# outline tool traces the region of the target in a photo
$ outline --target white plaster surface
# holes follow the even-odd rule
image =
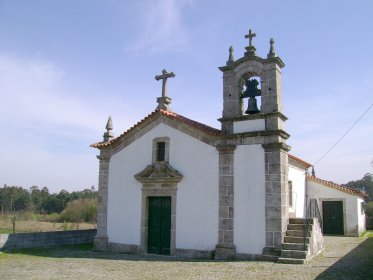
[[[236,246],[237,253],[257,254],[261,254],[265,245],[265,176],[264,151],[261,145],[244,145],[236,147],[234,161],[235,184],[234,217],[234,242]]]
[[[295,217],[303,218],[305,213],[304,214],[305,202],[305,186],[306,182],[305,175],[305,170],[300,169],[300,168],[289,165],[288,180],[292,181],[293,191],[293,207],[289,208],[289,212],[293,212],[295,213]]]
[[[152,140],[157,137],[170,137],[169,163],[185,177],[178,183],[176,213],[176,248],[204,250],[213,250],[218,241],[218,202],[219,198],[218,191],[218,152],[215,148],[164,124],[160,124],[113,156],[110,165],[108,215],[108,234],[109,242],[140,245],[141,211],[141,184],[135,180],[134,175],[143,170],[147,165],[151,164],[152,148]]]
[[[234,122],[234,133],[239,133],[257,131],[261,131],[265,130],[265,120],[263,119],[256,119],[254,120],[250,120],[238,121]]]
[[[321,214],[322,214],[322,201],[343,201],[344,229],[344,234],[351,236],[356,236],[360,234],[365,228],[364,221],[361,215],[360,206],[359,206],[362,201],[359,197],[339,190],[322,185],[312,181],[308,180],[307,183],[307,188],[308,198],[310,199],[314,198],[318,200]]]

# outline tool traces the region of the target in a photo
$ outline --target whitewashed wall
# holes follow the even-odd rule
[[[264,131],[265,129],[265,120],[263,119],[257,119],[255,120],[237,121],[233,123],[234,128],[233,126],[234,133],[238,133],[256,131]]]
[[[152,150],[152,142],[154,138],[168,136],[170,140],[170,146],[169,163],[185,177],[178,183],[176,214],[176,248],[183,249],[213,250],[218,241],[218,202],[219,198],[218,191],[218,151],[213,147],[163,124],[160,124],[112,157],[110,165],[108,213],[108,234],[109,242],[140,245],[141,210],[141,184],[135,180],[134,175],[143,170],[151,162]]]
[[[366,230],[366,217],[365,213],[362,212],[362,203],[365,201],[359,197],[357,201],[358,211],[358,221],[359,231],[359,235]]]
[[[292,181],[293,191],[293,207],[289,208],[289,213],[294,213],[296,217],[303,218],[305,213],[304,214],[305,202],[305,187],[306,185],[305,170],[300,168],[289,165],[289,169],[288,178],[289,181]]]
[[[265,177],[264,150],[261,145],[243,145],[236,147],[234,159],[234,171],[235,177],[234,181],[235,187],[234,193],[235,197],[234,202],[234,242],[236,246],[237,253],[258,254],[262,254],[262,251],[265,246]]]
[[[308,180],[307,185],[308,199],[316,198],[319,203],[320,211],[322,214],[322,200],[330,201],[334,200],[343,202],[344,230],[344,234],[350,236],[358,236],[365,229],[365,225],[362,217],[361,216],[360,204],[362,201],[359,197],[339,190],[322,185],[312,181]]]

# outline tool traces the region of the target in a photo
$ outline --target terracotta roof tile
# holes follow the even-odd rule
[[[321,184],[325,186],[339,190],[350,194],[357,195],[365,199],[366,197],[367,199],[368,195],[362,192],[352,188],[342,185],[340,185],[331,181],[329,181],[323,180],[314,176],[308,175],[307,174],[307,179],[314,182]]]
[[[166,110],[158,109],[153,112],[147,116],[117,137],[107,142],[100,142],[89,145],[95,148],[99,148],[108,146],[113,144],[118,141],[122,137],[127,135],[138,128],[142,124],[146,121],[157,118],[160,116],[164,116],[172,120],[175,120],[183,123],[191,127],[213,136],[217,136],[221,135],[221,130],[206,125],[190,119],[176,113],[167,111]]]
[[[307,168],[311,167],[313,165],[299,158],[294,156],[295,155],[288,154],[288,157],[300,163],[306,167]]]

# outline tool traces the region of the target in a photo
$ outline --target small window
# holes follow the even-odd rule
[[[165,142],[157,142],[157,161],[165,161]]]
[[[289,190],[289,207],[293,207],[293,190],[292,181],[290,181],[288,182]]]
[[[360,208],[361,206],[360,212],[361,210],[361,214],[362,216],[365,212],[365,203],[363,202],[361,202]]]

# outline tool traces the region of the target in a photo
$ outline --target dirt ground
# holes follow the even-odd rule
[[[258,261],[225,262],[211,261],[196,261],[175,259],[168,257],[162,257],[140,256],[121,254],[93,252],[90,244],[78,246],[69,246],[47,249],[27,250],[15,253],[0,253],[0,279],[373,279],[373,238],[337,237],[325,237],[325,249],[321,254],[309,261],[304,265],[292,265]]]

